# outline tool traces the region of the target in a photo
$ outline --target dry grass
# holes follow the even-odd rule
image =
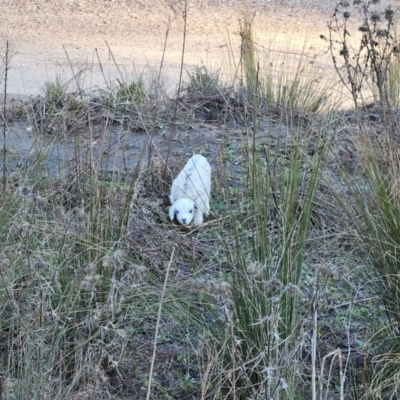
[[[162,138],[153,135],[151,146],[146,145],[138,169],[117,174],[105,174],[99,163],[77,157],[63,179],[36,175],[35,169],[21,170],[9,176],[9,188],[4,189],[2,243],[3,330],[2,343],[4,349],[3,368],[7,373],[3,381],[4,393],[16,397],[35,397],[35,391],[43,398],[130,398],[145,398],[145,385],[152,357],[157,310],[167,265],[174,250],[161,316],[150,398],[187,397],[219,398],[228,395],[239,384],[238,355],[232,346],[236,338],[230,320],[230,273],[236,265],[226,250],[235,244],[232,220],[247,221],[251,215],[248,208],[243,208],[246,197],[241,188],[246,187],[246,152],[241,151],[252,143],[233,132],[221,144],[213,161],[214,175],[213,215],[202,228],[191,231],[171,224],[167,219],[166,195],[173,177],[191,150],[207,151],[208,137],[200,130],[192,132],[187,144],[174,150],[170,167],[165,175],[165,151],[162,147]],[[241,103],[234,107],[229,99],[225,106],[237,126],[245,126],[247,109],[268,127],[269,137],[260,134],[253,149],[261,158],[267,160],[266,147],[276,160],[280,174],[290,165],[291,154],[296,154],[295,140],[302,144],[302,132],[307,132],[306,154],[311,155],[317,150],[315,136],[321,123],[321,116],[308,114],[307,119],[281,106],[252,108],[253,97],[247,98],[243,90]],[[312,229],[309,236],[306,273],[311,273],[334,242],[346,241],[335,236],[343,233],[340,214],[332,204],[333,194],[321,184],[313,203],[311,218]],[[63,124],[64,136],[79,137],[83,126],[93,126],[102,112],[100,108],[77,120],[75,129]],[[195,110],[208,98],[206,107],[210,110],[214,103],[209,94],[192,92],[179,103]],[[295,347],[296,363],[306,377],[309,372],[309,358],[297,347],[302,341],[309,343],[309,338],[301,334]],[[45,101],[36,99],[25,105],[19,118],[38,118],[37,106]],[[334,346],[327,337],[320,336],[317,355],[321,358]],[[196,111],[189,125],[211,123],[208,117]],[[69,103],[62,103],[63,120],[75,121]],[[301,210],[304,186],[298,185],[296,207]],[[323,250],[314,247],[322,235],[328,247]],[[306,317],[310,299],[307,295],[301,305]],[[33,368],[39,371],[27,382],[23,377]],[[238,89],[220,88],[233,99]],[[275,201],[281,202],[276,181]],[[309,326],[308,318],[303,317],[301,325]],[[252,235],[248,226],[242,234]],[[319,306],[328,301],[320,296]],[[285,154],[281,152],[283,142],[286,147]],[[271,212],[277,212],[272,201]],[[308,352],[308,344],[303,347],[303,352]],[[128,206],[127,218],[122,217]]]
[[[0,397],[20,399],[129,399],[251,399],[345,398],[368,399],[377,392],[384,400],[397,391],[397,386],[388,384],[395,363],[389,356],[397,337],[396,317],[388,324],[381,309],[388,305],[374,289],[376,274],[371,280],[370,267],[389,254],[383,245],[390,243],[391,261],[397,262],[397,244],[388,240],[379,247],[368,240],[360,209],[375,187],[369,178],[390,175],[386,204],[397,200],[397,130],[400,111],[374,104],[354,110],[315,112],[315,97],[307,92],[307,106],[303,107],[301,68],[296,71],[294,80],[281,79],[272,98],[271,75],[261,79],[252,48],[251,24],[246,21],[241,32],[248,50],[245,78],[240,84],[227,85],[205,67],[195,69],[179,98],[170,101],[149,88],[144,81],[119,82],[115,90],[93,93],[69,93],[68,85],[58,80],[47,85],[43,95],[11,105],[5,116],[9,128],[31,127],[34,144],[29,156],[2,154],[10,167],[3,185],[0,218],[0,307],[1,385]],[[213,167],[212,215],[200,228],[192,229],[172,224],[167,218],[169,185],[189,156],[197,151],[208,157]],[[61,154],[68,162],[56,170],[49,148],[65,151],[58,144],[71,144],[72,154]],[[385,208],[372,196],[365,215],[373,217],[376,225],[386,234],[378,211]],[[376,374],[376,365],[387,365],[387,374]],[[393,332],[383,341],[379,332]],[[371,142],[377,151],[365,152]]]

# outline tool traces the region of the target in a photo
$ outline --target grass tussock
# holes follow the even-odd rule
[[[367,394],[367,398],[397,398],[398,389],[397,385],[393,385],[393,380],[397,381],[397,371],[396,358],[392,356],[397,353],[399,340],[398,323],[399,298],[398,261],[399,236],[397,223],[399,215],[398,208],[398,178],[399,166],[396,147],[398,147],[397,138],[389,131],[383,129],[383,132],[371,131],[361,133],[357,149],[359,156],[362,178],[356,183],[350,182],[346,176],[346,182],[354,202],[349,203],[342,198],[344,209],[352,220],[366,258],[372,266],[366,272],[371,290],[380,300],[383,307],[374,309],[373,323],[375,330],[370,340],[370,345],[377,353],[375,360],[370,389]]]
[[[283,154],[272,154],[266,145],[264,154],[258,155],[254,148],[255,141],[248,150],[246,160],[248,167],[248,192],[245,197],[251,200],[245,209],[246,218],[233,226],[234,235],[233,248],[229,250],[232,266],[232,296],[233,308],[229,328],[234,342],[232,352],[232,363],[237,366],[235,386],[233,390],[240,393],[243,398],[250,396],[254,398],[293,398],[298,388],[297,363],[300,362],[298,354],[302,337],[300,328],[303,320],[310,309],[304,308],[301,312],[301,305],[305,305],[301,292],[301,287],[305,250],[311,219],[313,201],[319,178],[320,164],[323,154],[323,144],[318,140],[316,144],[316,151],[311,158],[307,153],[308,137],[303,142],[297,139],[291,139],[282,146]],[[315,171],[311,174],[305,174],[309,170]]]

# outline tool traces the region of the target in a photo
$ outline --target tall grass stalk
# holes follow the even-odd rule
[[[6,44],[5,52],[3,60],[3,71],[4,75],[3,79],[3,111],[2,115],[3,125],[3,190],[5,191],[7,184],[7,150],[6,129],[7,125],[6,121],[7,103],[7,95],[8,75],[12,54],[12,50],[9,42],[7,39]]]
[[[240,22],[241,52],[240,50],[241,58],[239,65],[243,67],[244,77],[244,81],[248,90],[252,93],[256,93],[256,86],[258,86],[257,75],[257,69],[255,51],[255,45],[254,41],[252,28],[253,18],[250,18],[250,12],[247,7],[242,13],[242,18]]]
[[[395,107],[400,107],[400,83],[399,79],[400,73],[400,60],[398,55],[392,55],[391,57],[392,59],[389,65],[387,73],[388,77],[388,81],[387,85],[388,91],[388,95],[391,105]]]
[[[161,295],[158,312],[157,318],[157,322],[155,331],[154,336],[153,355],[152,356],[149,375],[148,384],[148,388],[146,398],[148,400],[150,399],[153,375],[155,359],[157,347],[158,334],[159,330],[161,315],[163,304],[165,294],[169,276],[171,265],[175,251],[175,247],[172,252],[171,256],[166,272],[163,288]]]
[[[171,151],[171,144],[173,140],[173,136],[175,131],[175,124],[177,116],[178,108],[178,100],[182,89],[183,81],[183,77],[184,63],[186,51],[187,31],[188,16],[189,8],[188,0],[184,0],[183,5],[182,15],[183,19],[183,30],[181,58],[180,65],[178,86],[174,106],[171,126],[168,140],[168,144],[167,153],[165,161],[164,175],[166,175],[168,163],[170,157]],[[167,40],[168,31],[167,30],[166,39]]]

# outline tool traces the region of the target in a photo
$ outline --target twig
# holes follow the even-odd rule
[[[311,361],[312,373],[312,400],[316,400],[317,396],[316,389],[316,351],[317,337],[318,315],[318,298],[317,300],[318,292],[318,287],[317,287],[315,295],[312,300],[313,316],[312,336],[311,343],[311,357],[312,363]]]
[[[95,50],[96,55],[99,65],[101,72],[103,76],[103,78],[108,90],[111,91],[111,84],[110,86],[106,78],[102,64],[98,53],[98,49],[96,47]],[[110,53],[110,48],[109,51]]]
[[[172,121],[171,123],[170,134],[164,170],[163,175],[165,176],[167,169],[167,167],[171,150],[171,144],[173,139],[174,128],[176,120],[179,97],[181,92],[182,86],[182,81],[184,61],[185,51],[186,47],[187,25],[187,19],[188,7],[187,0],[185,0],[184,2],[183,21],[184,19],[183,38],[180,69],[178,88],[177,92]]]
[[[167,28],[165,35],[165,39],[164,42],[163,51],[160,64],[159,71],[157,79],[157,84],[159,87],[160,83],[161,77],[165,56],[167,45],[169,34],[171,22],[170,18],[169,16]]]
[[[81,100],[82,100],[83,90],[81,87],[80,82],[79,84],[78,76],[81,75],[86,68],[85,68],[77,73],[75,73],[74,68],[72,64],[71,60],[65,46],[63,46],[63,49],[67,58],[72,74],[72,78],[70,79],[74,79],[76,83],[77,89],[78,89]]]
[[[7,149],[6,142],[6,112],[7,90],[8,75],[9,63],[9,42],[7,39],[6,43],[5,60],[5,75],[4,82],[3,113],[3,189],[5,192],[7,181],[7,172],[6,153]]]
[[[150,369],[148,383],[148,388],[147,393],[146,400],[150,400],[152,378],[156,354],[157,344],[157,340],[160,323],[162,307],[169,275],[170,269],[174,255],[175,246],[172,251],[169,263],[167,267],[166,274],[160,300],[156,326],[154,339],[153,352]]]

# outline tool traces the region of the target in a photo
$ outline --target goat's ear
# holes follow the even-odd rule
[[[172,204],[169,210],[169,217],[171,221],[172,222],[173,222],[175,215],[175,206],[173,205]]]

